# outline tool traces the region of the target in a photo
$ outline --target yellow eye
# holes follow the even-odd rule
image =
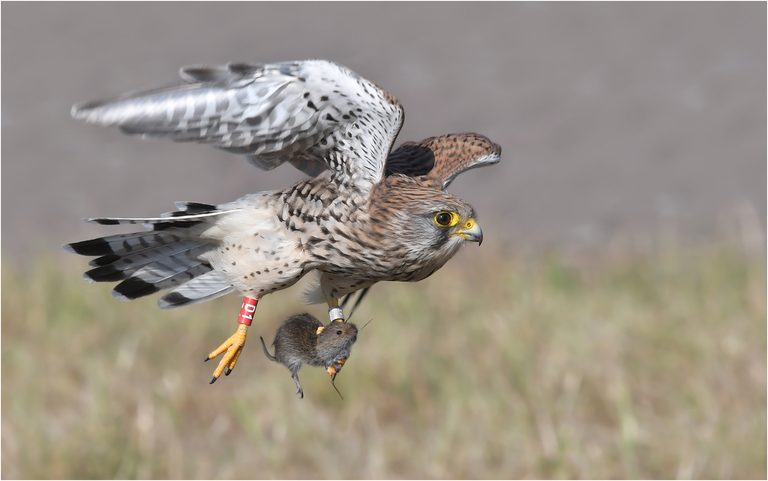
[[[434,215],[433,221],[439,226],[444,227],[451,227],[457,224],[459,220],[458,214],[454,212],[445,211],[441,211]]]

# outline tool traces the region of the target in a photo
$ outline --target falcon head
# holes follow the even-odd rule
[[[442,191],[436,191],[430,195],[424,195],[421,202],[404,209],[404,216],[397,220],[404,221],[401,225],[401,237],[406,238],[413,245],[420,245],[436,250],[447,248],[456,248],[465,241],[481,243],[483,238],[481,229],[475,218],[474,209],[464,201],[452,195]]]
[[[379,233],[374,235],[388,244],[394,264],[400,265],[404,262],[422,266],[420,279],[427,276],[439,268],[452,257],[465,242],[474,242],[481,243],[483,238],[482,231],[475,217],[475,212],[471,205],[450,193],[434,187],[420,179],[401,175],[394,175],[387,178],[384,187],[377,202],[372,203],[375,207],[371,214],[372,227]]]

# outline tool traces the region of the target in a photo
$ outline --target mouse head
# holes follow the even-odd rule
[[[340,322],[334,321],[323,327],[325,328],[318,335],[316,348],[318,356],[322,359],[326,366],[333,364],[339,359],[349,357],[352,345],[356,342],[358,330],[355,324],[347,322]]]

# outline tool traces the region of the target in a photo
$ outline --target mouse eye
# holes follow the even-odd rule
[[[342,330],[337,330],[336,333],[337,335],[341,335],[342,334]]]
[[[457,224],[459,220],[459,215],[454,212],[445,211],[441,211],[436,213],[433,220],[438,226],[443,227],[451,227]]]

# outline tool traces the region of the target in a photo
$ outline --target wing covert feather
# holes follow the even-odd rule
[[[442,135],[425,139],[419,142],[406,142],[391,152],[386,164],[386,175],[401,174],[411,176],[425,176],[433,181],[438,188],[446,189],[456,176],[468,170],[500,162],[501,147],[483,135],[472,133],[459,133]]]

